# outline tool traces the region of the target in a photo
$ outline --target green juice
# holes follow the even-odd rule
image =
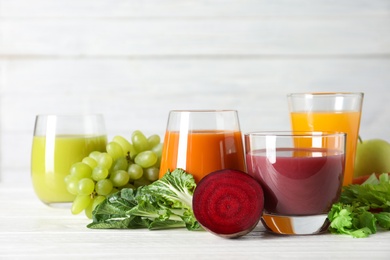
[[[64,179],[69,173],[70,168],[73,163],[79,162],[93,151],[105,151],[108,138],[104,135],[98,136],[64,135],[62,136],[53,136],[53,138],[49,138],[45,136],[34,136],[32,148],[31,175],[34,189],[39,198],[46,204],[57,203],[72,202],[75,196],[71,194],[67,191]]]

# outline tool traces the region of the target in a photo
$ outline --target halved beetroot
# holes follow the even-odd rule
[[[236,238],[245,235],[254,229],[258,223],[262,215],[264,204],[264,196],[262,187],[253,177],[241,171],[227,169],[214,172],[207,175],[198,183],[193,195],[193,209],[195,217],[201,226],[206,230],[216,235],[228,238]]]

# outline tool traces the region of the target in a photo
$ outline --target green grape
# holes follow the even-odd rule
[[[89,195],[93,193],[95,186],[95,184],[93,180],[89,178],[82,178],[78,183],[78,194],[83,195]]]
[[[64,180],[66,185],[66,188],[69,193],[73,195],[77,195],[78,193],[78,185],[79,179],[72,175],[67,175]]]
[[[154,166],[155,167],[160,168],[161,164],[161,158],[159,158]]]
[[[113,160],[115,160],[121,157],[123,157],[124,153],[122,148],[121,145],[116,142],[112,142],[114,141],[110,142],[106,145],[106,149],[107,153],[111,156]]]
[[[159,135],[155,134],[148,137],[148,139],[149,147],[153,148],[155,146],[159,144],[161,140]]]
[[[113,188],[113,186],[112,182],[108,179],[103,179],[98,181],[95,186],[95,191],[99,194],[97,195],[102,195],[104,196],[110,194]]]
[[[92,168],[88,165],[82,162],[77,162],[73,164],[70,169],[70,174],[80,180],[80,179],[85,178],[90,178],[90,177],[92,173]]]
[[[112,165],[113,161],[112,157],[107,153],[103,152],[105,153],[101,153],[98,160],[98,165],[102,166],[108,169],[110,169]]]
[[[131,180],[136,180],[142,177],[143,173],[143,171],[142,167],[137,164],[131,164],[128,169],[128,173],[129,175]]]
[[[128,162],[126,158],[125,157],[122,157],[118,158],[118,159],[114,161],[112,168],[111,166],[111,171],[123,170],[127,170],[128,168]]]
[[[143,174],[147,180],[152,181],[152,182],[158,180],[159,176],[159,169],[155,167],[152,167],[148,168],[144,170],[144,174]]]
[[[106,197],[101,195],[96,196],[93,200],[92,206],[92,210],[93,210],[102,202],[106,199]]]
[[[69,193],[73,195],[77,195],[78,193],[78,183],[76,180],[75,182],[71,182],[66,184],[66,188]]]
[[[162,155],[163,145],[163,143],[160,143],[156,145],[150,150],[153,151],[157,156],[157,157],[161,159]]]
[[[82,162],[90,166],[91,168],[92,169],[96,167],[97,165],[97,161],[91,157],[88,156],[88,157],[83,158]]]
[[[89,157],[93,158],[96,162],[98,162],[101,152],[97,151],[94,151],[90,153],[89,156]]]
[[[90,203],[85,209],[84,211],[86,216],[88,217],[86,218],[92,219],[92,203]]]
[[[114,187],[113,187],[110,193],[108,194],[110,195],[115,193],[119,191],[119,189]]]
[[[121,187],[125,185],[129,182],[130,177],[127,171],[122,170],[118,170],[111,173],[110,179],[115,187]]]
[[[98,165],[98,166],[95,167],[92,172],[92,176],[91,176],[93,180],[97,181],[101,180],[106,179],[109,174],[109,173],[108,169],[103,166]]]
[[[78,181],[79,180],[76,176],[69,174],[70,175],[66,175],[64,179],[64,181],[66,184],[74,181]]]
[[[75,215],[80,213],[88,207],[92,200],[90,195],[77,195],[75,199],[72,204],[71,212]]]
[[[116,136],[113,138],[113,142],[115,142],[119,144],[121,146],[124,153],[123,157],[124,156],[127,156],[129,152],[131,154],[129,155],[134,155],[134,157],[136,153],[134,148],[133,146],[128,140],[121,136]]]
[[[134,181],[134,186],[137,188],[141,186],[145,186],[151,184],[152,182],[148,180],[143,176],[143,177],[139,179]]]
[[[157,158],[157,159],[156,163],[151,167],[160,168],[161,160],[161,158]]]
[[[145,151],[149,149],[149,144],[148,140],[142,132],[138,130],[137,130],[132,133],[132,142],[137,153],[139,153]]]
[[[158,158],[156,154],[154,152],[150,151],[144,151],[140,153],[135,157],[134,162],[144,168],[148,168],[152,166],[157,162]]]
[[[157,134],[152,135],[147,138],[141,131],[137,130],[132,133],[131,139],[132,143],[122,136],[115,136],[112,141],[106,145],[106,152],[94,151],[80,161],[73,164],[70,169],[70,173],[64,180],[68,192],[76,196],[73,202],[71,210],[72,214],[78,214],[84,210],[87,217],[92,218],[94,209],[107,198],[106,196],[117,192],[124,188],[130,188],[135,189],[141,186],[148,185],[158,179],[163,145],[160,138]]]
[[[126,185],[121,188],[127,188],[136,189],[136,188],[133,184],[129,183],[126,184]]]

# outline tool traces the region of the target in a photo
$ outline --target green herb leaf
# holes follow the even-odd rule
[[[388,173],[381,175],[377,184],[366,183],[366,182],[361,185],[350,185],[345,187],[340,197],[340,202],[346,204],[359,203],[364,206],[367,206],[371,209],[383,209],[390,208],[390,183],[388,177]]]
[[[181,228],[185,227],[189,230],[199,230],[200,226],[193,215],[192,206],[192,200],[193,192],[196,186],[193,176],[180,169],[177,169],[172,172],[167,172],[161,179],[156,181],[149,185],[140,187],[136,190],[125,188],[118,192],[107,197],[105,201],[98,205],[93,212],[93,222],[86,227],[91,228],[125,228],[129,229],[138,228],[158,229],[177,228]]]
[[[378,223],[379,226],[385,229],[386,229],[390,230],[390,212],[382,212],[374,214],[376,219],[377,219]]]
[[[363,184],[379,184],[379,182],[378,178],[377,178],[375,173],[372,173]]]
[[[378,226],[384,229],[390,229],[390,183],[388,173],[380,174],[379,180],[374,173],[369,179],[361,185],[350,185],[344,188],[338,203],[333,204],[328,216],[330,222],[329,231],[335,234],[344,234],[359,238],[366,237],[377,232]]]
[[[129,215],[128,211],[137,206],[136,195],[136,191],[129,189],[122,189],[122,190],[107,197],[106,200],[99,204],[95,209],[93,213],[93,222],[86,227],[98,229],[99,228],[144,228],[148,224],[146,220],[138,216],[134,215]]]
[[[337,231],[341,233],[347,233],[346,229],[349,229],[352,225],[352,216],[351,218],[352,211],[350,206],[345,206],[345,208],[342,207],[344,207],[341,203],[337,203],[332,206],[331,210],[328,215],[328,218],[331,222],[330,227],[330,231]]]
[[[372,214],[366,211],[366,209],[359,207],[357,208],[351,205],[346,205],[341,203],[337,203],[333,205],[331,210],[328,215],[328,219],[331,221],[329,229],[330,232],[336,234],[342,234],[351,235],[352,237],[359,238],[366,237],[371,234],[376,232],[375,223],[376,220]]]

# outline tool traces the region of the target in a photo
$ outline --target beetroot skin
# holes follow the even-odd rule
[[[201,226],[206,230],[216,235],[227,238],[236,238],[245,235],[254,229],[258,223],[262,215],[264,204],[264,196],[262,187],[253,177],[244,172],[236,170],[226,169],[213,172],[204,177],[197,185],[193,195],[193,209],[195,217]]]

